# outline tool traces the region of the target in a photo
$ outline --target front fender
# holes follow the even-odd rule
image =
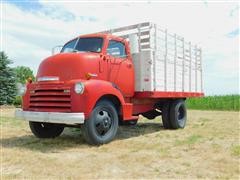
[[[94,107],[96,103],[102,96],[107,95],[113,95],[117,97],[122,105],[125,104],[124,98],[120,90],[115,87],[114,86],[111,82],[100,80],[89,80],[83,82],[85,87],[84,92],[83,94],[79,95],[74,92],[72,96],[72,111],[75,112],[84,112],[86,119],[88,118]]]

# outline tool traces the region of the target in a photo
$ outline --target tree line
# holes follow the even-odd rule
[[[23,66],[11,67],[10,66],[13,62],[13,61],[9,59],[7,55],[4,51],[0,51],[0,105],[4,105],[7,104],[9,105],[14,104],[18,104],[21,102],[21,98],[17,95],[17,83],[25,84],[26,83],[28,78],[31,78],[34,82],[35,78],[33,74],[33,71],[28,67]]]

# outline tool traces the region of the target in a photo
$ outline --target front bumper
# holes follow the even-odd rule
[[[19,119],[22,119],[27,121],[40,122],[53,123],[62,124],[75,125],[79,124],[83,124],[85,119],[84,113],[69,113],[51,112],[40,112],[28,111],[24,111],[21,109],[16,109],[15,113],[15,117]]]

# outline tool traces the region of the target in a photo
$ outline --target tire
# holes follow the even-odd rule
[[[56,124],[50,123],[35,122],[31,122],[30,120],[29,125],[31,130],[34,135],[39,138],[54,138],[60,136],[60,135],[63,131],[64,130],[64,126]]]
[[[126,120],[128,121],[123,121],[119,122],[122,124],[120,125],[129,126],[135,126],[137,124],[138,120]]]
[[[174,101],[171,105],[170,110],[170,121],[173,129],[175,129],[184,128],[186,124],[187,116],[187,114],[185,102],[184,100],[178,100]]]
[[[169,102],[167,102],[163,105],[162,110],[162,123],[164,128],[167,129],[173,129],[173,128],[170,121],[170,107],[171,103]]]
[[[156,117],[161,115],[161,113],[155,110],[153,110],[146,112],[142,113],[143,116],[148,119],[152,120],[156,118]]]
[[[116,135],[118,128],[118,114],[115,107],[111,102],[106,100],[101,100],[103,101],[98,102],[94,108],[91,114],[89,119],[85,121],[82,127],[83,134],[85,139],[89,144],[94,145],[98,145],[105,144],[113,140]]]

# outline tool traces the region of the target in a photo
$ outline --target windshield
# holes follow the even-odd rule
[[[101,52],[103,43],[103,38],[95,37],[91,37],[93,38],[83,38],[75,39],[71,41],[64,45],[64,46],[61,51],[62,52],[72,52],[76,51],[91,52]]]

